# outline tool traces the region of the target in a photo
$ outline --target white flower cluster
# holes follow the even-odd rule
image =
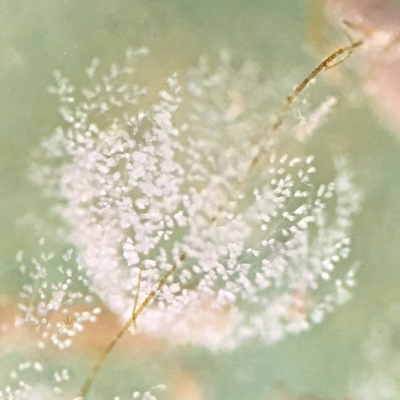
[[[34,361],[30,361],[19,362],[16,368],[10,371],[10,384],[0,391],[0,400],[42,400],[60,398],[59,395],[63,393],[63,388],[64,384],[69,382],[70,378],[69,371],[65,368],[53,371],[52,376],[49,376],[49,381],[50,385],[45,385],[43,382],[43,377],[48,371],[42,362]]]
[[[22,315],[17,317],[15,324],[19,326],[23,324],[33,325],[39,335],[38,348],[44,348],[47,343],[51,343],[61,350],[71,346],[73,337],[84,329],[84,325],[89,322],[93,323],[97,320],[97,316],[100,312],[100,308],[93,305],[93,296],[87,294],[89,285],[82,270],[82,266],[78,265],[76,272],[64,265],[71,260],[73,253],[71,248],[63,254],[58,266],[55,265],[55,254],[43,250],[44,240],[40,239],[41,250],[40,257],[32,257],[29,261],[24,260],[24,256],[21,250],[17,255],[16,260],[22,273],[28,276],[29,282],[24,285],[20,295],[22,302],[18,305]]]
[[[68,79],[56,73],[56,85],[49,90],[59,97],[64,124],[40,147],[32,179],[44,188],[45,193],[57,201],[53,211],[68,225],[67,238],[77,249],[96,293],[106,305],[124,320],[131,316],[137,292],[139,305],[175,263],[178,267],[137,321],[138,330],[167,338],[176,343],[201,343],[213,349],[232,349],[246,338],[261,337],[268,343],[279,340],[289,332],[299,332],[322,320],[325,314],[348,299],[348,287],[354,284],[354,269],[348,265],[352,216],[359,209],[360,197],[343,160],[336,161],[337,175],[331,183],[319,185],[313,184],[314,168],[311,157],[291,157],[281,150],[279,144],[267,146],[265,138],[269,115],[261,108],[270,94],[269,85],[259,79],[257,68],[247,62],[235,71],[226,52],[221,54],[219,68],[211,71],[205,59],[190,73],[184,90],[178,85],[176,75],[167,79],[168,89],[159,93],[159,101],[151,105],[145,90],[133,83],[136,64],[147,50],[127,51],[127,63],[122,67],[112,66],[109,73],[99,78],[96,73],[97,59],[87,71],[92,86],[78,92]]]

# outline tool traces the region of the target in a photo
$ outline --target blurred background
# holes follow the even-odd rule
[[[352,300],[327,317],[322,324],[298,336],[291,336],[270,348],[258,342],[251,342],[230,353],[215,354],[203,349],[187,347],[168,349],[159,344],[142,340],[142,349],[127,356],[122,349],[117,350],[103,372],[98,389],[106,386],[106,374],[116,374],[144,389],[163,382],[169,387],[171,399],[260,399],[283,400],[308,399],[369,399],[359,390],[374,372],[366,368],[366,349],[375,347],[370,334],[377,326],[387,327],[388,357],[393,357],[400,348],[395,326],[380,321],[400,300],[400,119],[400,55],[400,45],[396,26],[400,26],[400,2],[396,0],[308,0],[288,0],[280,2],[269,0],[144,0],[52,1],[0,0],[0,195],[0,323],[11,320],[21,282],[14,260],[18,249],[33,253],[38,240],[33,231],[25,229],[27,220],[44,221],[48,206],[37,189],[27,182],[31,153],[44,137],[48,137],[60,121],[56,103],[45,88],[53,83],[52,72],[58,68],[78,86],[86,68],[95,56],[107,65],[122,60],[126,48],[149,47],[153,61],[147,70],[139,74],[147,86],[159,88],[166,77],[174,71],[181,75],[196,65],[201,54],[215,54],[223,47],[240,60],[250,59],[256,61],[266,77],[274,82],[273,95],[277,103],[271,114],[277,113],[288,93],[325,57],[338,47],[349,45],[347,31],[352,38],[365,40],[365,46],[340,65],[318,76],[318,82],[301,96],[317,102],[329,95],[337,96],[338,102],[320,129],[301,146],[316,157],[316,167],[324,175],[324,160],[339,155],[346,155],[365,197],[363,209],[355,221],[352,260],[359,260],[361,264]],[[396,368],[387,359],[377,366],[379,374],[390,376],[400,391],[400,357]],[[0,359],[1,372],[6,373],[9,363],[8,356]],[[0,338],[2,351],[7,344],[4,333]],[[87,372],[90,356],[81,369]],[[343,28],[342,19],[352,22]],[[302,112],[295,104],[293,114]],[[399,390],[397,396],[372,398],[400,398]]]

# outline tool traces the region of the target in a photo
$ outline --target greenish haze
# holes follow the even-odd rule
[[[214,53],[221,48],[229,48],[238,58],[256,60],[268,76],[276,80],[277,109],[294,84],[298,83],[319,62],[304,51],[305,10],[303,2],[296,0],[277,1],[246,0],[131,0],[65,1],[43,0],[0,0],[0,226],[0,300],[7,301],[5,295],[18,292],[20,280],[14,264],[15,253],[22,248],[29,253],[38,244],[35,232],[23,225],[27,215],[45,216],[48,204],[27,180],[31,152],[43,137],[48,137],[58,123],[57,105],[45,88],[52,83],[52,70],[59,69],[78,84],[91,60],[96,55],[106,64],[122,59],[125,48],[147,46],[160,62],[152,77],[143,75],[144,81],[157,83],[174,70],[182,73],[195,64],[202,53]],[[352,301],[336,310],[322,325],[305,334],[287,339],[268,349],[261,343],[251,343],[229,354],[212,354],[200,349],[182,348],[145,362],[143,367],[162,380],[162,367],[169,369],[181,364],[195,371],[214,399],[267,399],[270,387],[279,382],[289,386],[295,392],[314,392],[334,396],[344,393],[362,365],[361,346],[367,337],[371,325],[394,304],[400,301],[400,178],[400,142],[384,127],[368,106],[356,83],[349,85],[351,73],[343,63],[339,71],[345,75],[344,84],[334,85],[321,76],[306,96],[320,100],[330,94],[338,95],[339,103],[328,120],[307,145],[309,152],[315,154],[317,166],[324,172],[324,161],[335,155],[347,155],[356,174],[356,179],[365,194],[364,207],[355,224],[353,260],[360,260],[361,266]],[[128,372],[133,361],[115,357],[109,362]],[[335,35],[332,40],[341,40]]]

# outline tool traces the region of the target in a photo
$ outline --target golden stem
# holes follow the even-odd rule
[[[287,114],[294,103],[301,93],[312,80],[321,72],[336,66],[345,60],[352,53],[354,49],[360,46],[364,42],[360,41],[352,42],[347,46],[342,47],[336,50],[320,62],[320,64],[311,71],[307,76],[293,91],[287,98],[276,120],[268,130],[269,132],[274,133],[280,128]],[[248,169],[249,172],[257,164],[265,150],[262,146],[260,149],[250,162]],[[347,55],[338,61],[334,62],[337,58],[345,53]]]
[[[133,311],[131,318],[125,323],[121,329],[116,335],[109,343],[106,347],[93,367],[91,372],[84,382],[79,392],[77,400],[83,400],[87,394],[90,388],[98,374],[105,361],[105,360],[117,343],[136,320],[138,316],[142,313],[145,308],[154,297],[157,292],[164,286],[168,278],[173,274],[177,267],[176,262],[172,267],[170,271],[165,274],[158,283],[156,289],[152,291],[140,305],[136,311]],[[180,262],[183,262],[187,255],[182,254],[179,259]]]
[[[141,277],[142,269],[139,269],[138,279],[137,284],[135,296],[133,308],[132,315],[132,319],[133,317],[133,316],[136,311],[136,309],[138,301],[140,286],[141,281]],[[137,332],[136,319],[135,319],[133,323],[134,324],[135,332]]]

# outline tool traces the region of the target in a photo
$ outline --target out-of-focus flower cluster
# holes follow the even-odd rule
[[[95,323],[101,310],[98,306],[93,305],[93,295],[89,294],[90,285],[86,278],[81,265],[77,265],[75,270],[67,266],[73,256],[73,250],[69,249],[62,255],[61,260],[56,261],[54,252],[49,252],[44,249],[44,240],[40,239],[39,243],[41,250],[39,257],[33,257],[28,260],[24,260],[24,255],[22,251],[17,254],[16,260],[22,273],[27,276],[27,281],[20,294],[21,300],[19,307],[21,315],[17,317],[15,324],[20,327],[22,324],[33,325],[39,335],[38,348],[44,348],[49,341],[61,350],[70,347],[74,336],[83,330],[85,322]]]
[[[64,390],[70,382],[70,374],[68,369],[64,368],[52,370],[50,375],[49,370],[41,361],[27,360],[18,364],[15,369],[11,370],[9,374],[9,383],[4,389],[0,390],[0,400],[45,400],[65,398]],[[44,380],[43,376],[49,377]]]
[[[351,384],[351,396],[356,400],[394,400],[399,398],[400,394],[400,376],[399,372],[400,358],[400,344],[399,340],[400,328],[400,305],[396,304],[378,321],[372,327],[368,338],[364,344],[364,352],[365,364],[361,371]]]
[[[268,83],[260,79],[260,72],[252,63],[245,63],[235,70],[227,53],[221,53],[219,66],[213,70],[203,58],[198,67],[189,73],[182,89],[175,74],[167,78],[167,88],[159,93],[159,100],[151,105],[145,90],[134,83],[134,73],[147,50],[128,51],[124,66],[113,65],[108,74],[97,76],[98,59],[94,61],[87,71],[91,86],[78,91],[60,72],[55,73],[56,85],[48,89],[58,96],[63,123],[38,151],[32,179],[55,201],[54,212],[68,226],[64,236],[75,246],[96,295],[124,320],[130,318],[137,290],[140,304],[175,262],[178,268],[137,321],[138,329],[177,342],[201,343],[213,349],[232,349],[247,338],[260,337],[268,344],[280,340],[289,332],[297,333],[322,320],[327,312],[349,299],[348,288],[354,285],[354,268],[348,261],[353,214],[359,209],[360,197],[344,160],[336,160],[337,174],[330,183],[315,184],[313,156],[296,157],[283,152],[277,138],[265,138],[270,116],[264,105],[271,94]],[[177,262],[183,253],[187,257],[183,263]],[[254,156],[260,159],[250,168]]]
[[[142,393],[138,391],[133,392],[132,397],[132,399],[143,400],[157,400],[157,397],[151,392],[158,391],[162,391],[166,390],[166,386],[161,384],[156,386],[155,386],[149,390]],[[119,396],[115,396],[114,400],[121,400]]]

